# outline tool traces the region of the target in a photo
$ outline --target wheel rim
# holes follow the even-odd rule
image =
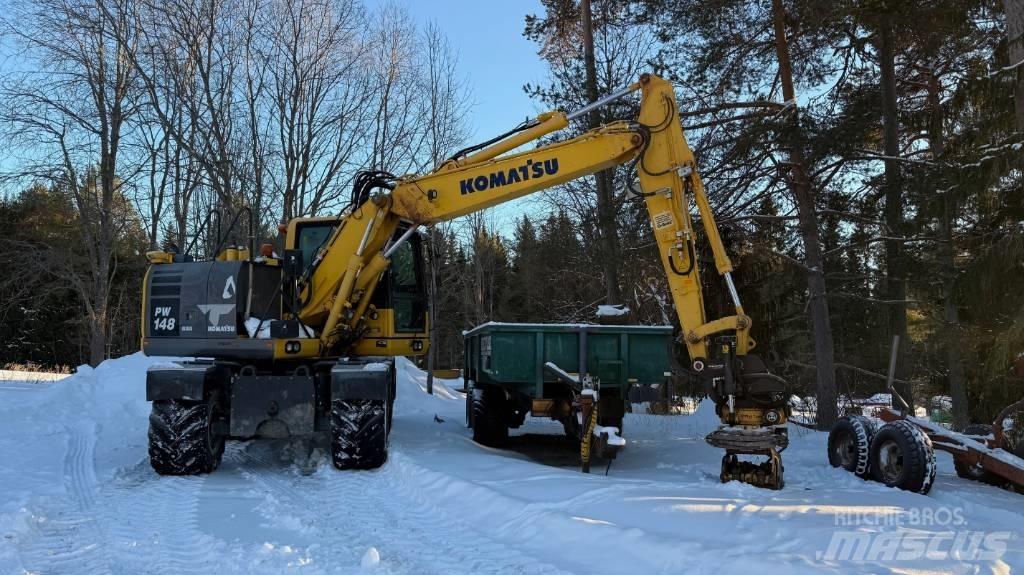
[[[883,480],[887,483],[896,483],[902,474],[903,470],[903,455],[897,443],[893,441],[886,441],[880,446],[879,453],[879,469],[882,475]]]
[[[856,463],[856,443],[852,435],[847,433],[842,435],[835,444],[833,451],[841,467],[848,468]]]

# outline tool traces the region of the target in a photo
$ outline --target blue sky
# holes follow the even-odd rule
[[[452,46],[458,53],[459,67],[471,92],[472,107],[466,119],[470,133],[468,144],[484,140],[511,129],[527,117],[532,117],[546,110],[526,95],[522,88],[524,84],[544,83],[547,75],[547,66],[537,53],[537,46],[522,35],[527,14],[543,15],[544,10],[539,0],[365,0],[368,8],[372,9],[390,1],[408,9],[412,17],[422,24],[434,21],[448,38]],[[485,210],[485,217],[490,227],[510,237],[517,221],[525,213],[535,220],[543,217],[550,210],[537,193]]]
[[[542,110],[522,90],[523,84],[542,82],[546,75],[546,66],[537,53],[536,45],[522,36],[526,14],[542,15],[544,11],[539,0],[390,0],[407,8],[412,16],[422,24],[432,21],[438,25],[458,52],[460,70],[464,74],[471,92],[473,107],[468,119],[473,139],[484,139],[510,129],[528,116],[533,116]],[[368,7],[373,8],[389,0],[367,0]]]

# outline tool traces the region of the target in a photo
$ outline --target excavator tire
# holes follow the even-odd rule
[[[834,467],[840,467],[864,479],[869,478],[870,472],[869,451],[876,429],[874,422],[865,416],[857,415],[849,415],[841,418],[836,422],[829,433],[828,442],[828,451],[829,463]]]
[[[224,450],[225,437],[214,435],[213,426],[215,419],[224,415],[217,395],[206,401],[164,400],[153,401],[149,420],[148,447],[150,464],[157,473],[163,475],[193,475],[212,472],[220,463]]]
[[[331,405],[331,446],[333,465],[339,469],[374,469],[383,465],[387,459],[388,413],[387,402],[380,400],[352,399],[334,399]]]
[[[909,421],[897,420],[886,424],[878,430],[872,441],[869,453],[871,472],[874,479],[888,486],[926,495],[931,489],[936,473],[936,464],[934,450],[930,439],[926,433]]]
[[[501,447],[508,443],[508,427],[505,416],[505,399],[503,389],[489,387],[473,388],[472,417],[473,440],[482,445],[493,447]]]

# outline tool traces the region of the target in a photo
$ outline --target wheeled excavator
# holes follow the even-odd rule
[[[149,432],[149,454],[152,467],[160,474],[208,473],[218,467],[226,440],[265,437],[307,437],[324,432],[330,439],[332,463],[339,469],[370,469],[385,464],[396,384],[394,357],[425,354],[428,345],[425,273],[419,229],[466,215],[618,165],[634,165],[689,356],[689,369],[703,378],[722,425],[705,439],[724,451],[720,478],[781,489],[784,471],[779,453],[787,446],[787,386],[752,352],[751,319],[745,313],[732,278],[733,266],[724,248],[702,181],[683,133],[672,84],[647,73],[639,81],[573,113],[550,111],[486,142],[461,150],[429,173],[397,177],[382,171],[360,172],[355,179],[349,204],[335,217],[294,218],[283,227],[282,254],[265,246],[230,246],[210,261],[195,261],[188,253],[150,252],[143,297],[143,350],[147,355],[188,357],[196,359],[154,365],[147,371],[146,394],[152,405]],[[637,119],[608,123],[572,138],[517,152],[520,147],[567,127],[569,122],[638,90],[642,98]],[[709,320],[704,306],[691,201],[702,222],[702,230],[736,313]]]

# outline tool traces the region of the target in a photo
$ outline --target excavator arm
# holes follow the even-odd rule
[[[703,371],[708,357],[708,339],[719,333],[736,334],[736,355],[744,355],[755,346],[749,335],[751,321],[743,310],[731,278],[733,268],[722,242],[692,153],[682,132],[671,84],[656,76],[644,75],[638,83],[616,94],[620,97],[637,89],[642,95],[638,121],[610,123],[571,139],[512,155],[507,152],[567,126],[570,118],[558,111],[539,116],[531,126],[472,155],[444,163],[432,173],[399,179],[391,193],[376,196],[357,208],[336,233],[311,279],[308,302],[299,317],[307,325],[322,326],[320,337],[323,348],[332,350],[340,339],[357,334],[377,282],[398,243],[392,239],[401,221],[414,227],[433,224],[462,216],[619,165],[636,162],[640,184],[688,351],[696,371]],[[735,315],[707,321],[694,245],[697,238],[690,212],[691,200],[696,206],[719,273],[723,276],[735,308]],[[334,249],[333,245],[355,245],[355,249]]]

